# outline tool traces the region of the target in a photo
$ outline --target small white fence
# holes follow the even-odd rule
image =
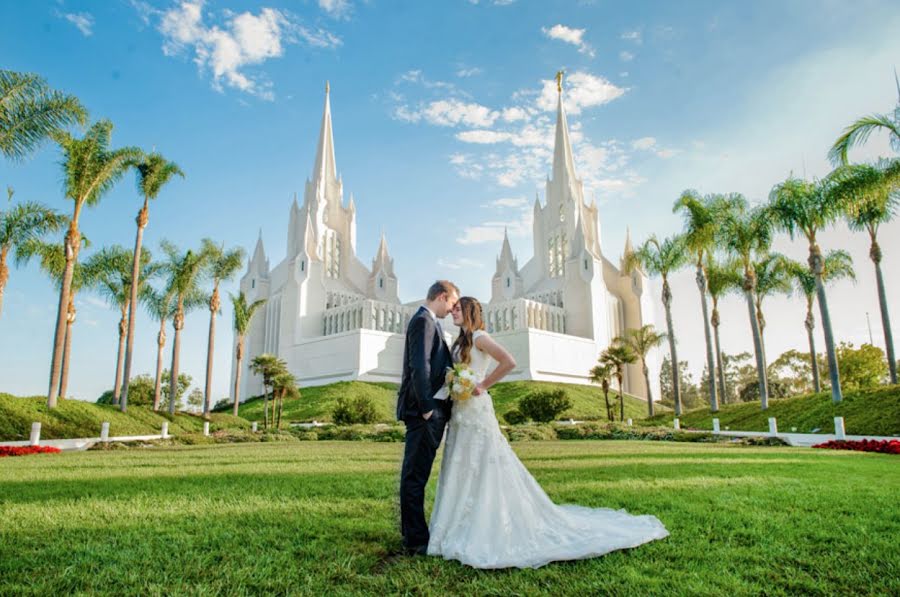
[[[718,418],[713,419],[712,434],[733,437],[772,437],[781,439],[790,445],[807,447],[833,440],[860,440],[867,439],[879,441],[897,439],[893,437],[864,435],[847,435],[845,431],[845,425],[843,417],[834,417],[834,426],[835,430],[834,434],[811,433],[779,433],[776,418],[771,416],[768,420],[769,431],[734,431],[727,429],[722,429]],[[673,427],[677,430],[681,429],[680,420],[676,417],[673,421]],[[705,433],[705,430],[685,430],[690,432]]]
[[[69,439],[61,439],[41,440],[41,422],[33,422],[29,440],[22,441],[0,442],[0,446],[20,447],[25,446],[44,446],[55,447],[65,451],[83,451],[98,443],[145,441],[167,439],[172,436],[168,433],[168,421],[161,423],[160,434],[125,436],[118,436],[110,437],[110,422],[102,422],[99,437]],[[205,421],[203,427],[203,434],[208,436],[210,432],[210,423]]]

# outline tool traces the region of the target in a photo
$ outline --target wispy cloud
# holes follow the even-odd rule
[[[468,103],[452,98],[451,99],[432,101],[416,109],[412,109],[407,106],[400,106],[395,111],[395,117],[401,120],[414,123],[422,120],[434,125],[451,127],[461,125],[476,127],[491,127],[501,114],[477,103]]]
[[[549,28],[545,27],[541,29],[543,33],[547,38],[558,40],[576,46],[579,52],[594,58],[595,53],[594,49],[587,43],[583,39],[586,29],[571,28],[561,24],[557,24]]]
[[[642,43],[642,32],[638,29],[633,30],[628,30],[623,32],[620,36],[621,39],[632,42],[639,45]]]
[[[442,268],[453,270],[459,270],[471,268],[478,268],[480,269],[485,267],[484,263],[479,261],[467,258],[447,259],[441,258],[437,261],[437,265]]]
[[[463,228],[456,240],[459,245],[473,245],[487,243],[497,243],[503,239],[504,235],[508,233],[509,237],[526,237],[531,235],[533,231],[533,210],[522,201],[514,205],[504,206],[510,217],[504,220],[490,220],[480,224]],[[497,207],[491,202],[486,206],[492,208]]]
[[[65,20],[77,27],[82,34],[87,37],[91,36],[93,34],[94,18],[91,14],[86,12],[74,13],[64,13],[60,11],[56,11],[56,16]]]
[[[352,5],[349,0],[318,0],[319,7],[330,16],[337,19],[348,19],[352,11]]]
[[[201,70],[211,72],[215,89],[221,91],[224,85],[269,100],[273,99],[272,85],[262,75],[254,76],[247,73],[247,68],[284,55],[284,45],[297,43],[316,48],[333,48],[341,45],[341,40],[325,29],[307,27],[289,12],[270,8],[262,8],[258,14],[247,12],[237,14],[226,11],[223,25],[207,24],[203,10],[205,0],[182,0],[177,5],[159,13],[158,29],[164,38],[163,52],[170,56],[187,52],[193,54],[193,60]],[[154,13],[140,12],[148,18]],[[136,9],[141,10],[141,3],[135,3]]]
[[[480,74],[483,72],[481,68],[477,67],[467,67],[463,66],[458,69],[455,73],[457,77],[464,78],[475,76]]]
[[[620,51],[619,56],[620,60],[624,62],[629,62],[633,60],[635,56],[632,52],[624,51]]]

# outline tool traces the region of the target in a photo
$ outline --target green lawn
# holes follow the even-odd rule
[[[372,399],[378,413],[379,421],[390,422],[395,420],[397,386],[389,383],[373,383],[354,381],[337,383],[324,386],[303,388],[301,398],[285,402],[283,417],[290,421],[331,421],[334,407],[339,396],[343,395],[352,398],[363,395]],[[572,403],[572,408],[561,415],[562,419],[595,420],[605,416],[602,393],[598,387],[531,381],[501,382],[490,389],[496,412],[500,415],[516,408],[519,399],[531,392],[541,390],[565,389]],[[242,404],[239,411],[241,416],[252,421],[263,421],[263,399],[253,399]],[[646,417],[647,411],[646,403],[636,398],[625,395],[625,418],[640,419]],[[656,404],[657,411],[671,412],[669,408]],[[615,393],[610,392],[611,403],[616,397]]]
[[[900,485],[896,456],[798,449],[641,442],[569,442],[514,443],[524,462],[555,500],[658,515],[672,533],[666,540],[591,560],[553,564],[538,570],[479,571],[439,559],[398,557],[396,493],[402,444],[322,442],[204,446],[34,456],[2,459],[0,472],[0,594],[296,594],[561,595],[566,594],[665,595],[707,594],[730,595],[884,595],[900,593],[900,513],[895,504]],[[434,484],[429,485],[428,504],[433,498]]]
[[[169,421],[169,432],[173,434],[201,432],[204,420],[199,416],[188,414],[179,414],[172,418],[166,414],[156,413],[146,407],[129,406],[127,413],[121,413],[116,407],[75,400],[61,400],[55,409],[47,410],[45,397],[20,398],[0,392],[0,441],[28,440],[32,422],[42,422],[41,439],[63,439],[99,436],[102,422],[110,422],[110,436],[118,436],[159,434],[163,421]],[[211,418],[212,431],[222,428],[249,428],[249,421],[224,413],[214,413]]]
[[[768,417],[776,417],[779,432],[790,432],[794,426],[798,433],[808,433],[817,428],[823,433],[834,433],[834,417],[843,415],[847,434],[888,436],[900,435],[900,386],[882,386],[874,389],[846,393],[842,402],[838,404],[833,403],[829,392],[770,401],[768,410],[762,411],[759,402],[724,405],[715,416],[706,408],[689,411],[680,419],[684,427],[712,430],[712,417],[719,417],[722,429],[729,426],[731,430],[754,431],[768,431]],[[646,421],[651,424],[671,424],[672,415],[667,413]]]

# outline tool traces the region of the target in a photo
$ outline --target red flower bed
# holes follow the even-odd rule
[[[0,457],[11,456],[19,456],[42,453],[58,453],[61,451],[59,448],[47,446],[24,446],[20,447],[4,446],[0,446]]]
[[[900,455],[900,440],[833,440],[812,446],[815,448],[861,451],[866,452],[875,452],[889,454],[896,454]]]

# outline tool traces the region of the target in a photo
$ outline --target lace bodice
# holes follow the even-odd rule
[[[451,428],[460,425],[469,425],[484,429],[491,427],[497,427],[497,423],[490,394],[486,392],[478,396],[473,396],[467,400],[454,403],[450,424]],[[484,380],[493,361],[492,357],[476,346],[473,346],[470,355],[469,367],[479,382]],[[476,330],[473,335],[473,342],[488,333],[482,330]],[[453,356],[455,362],[459,362],[459,353],[455,350]]]

